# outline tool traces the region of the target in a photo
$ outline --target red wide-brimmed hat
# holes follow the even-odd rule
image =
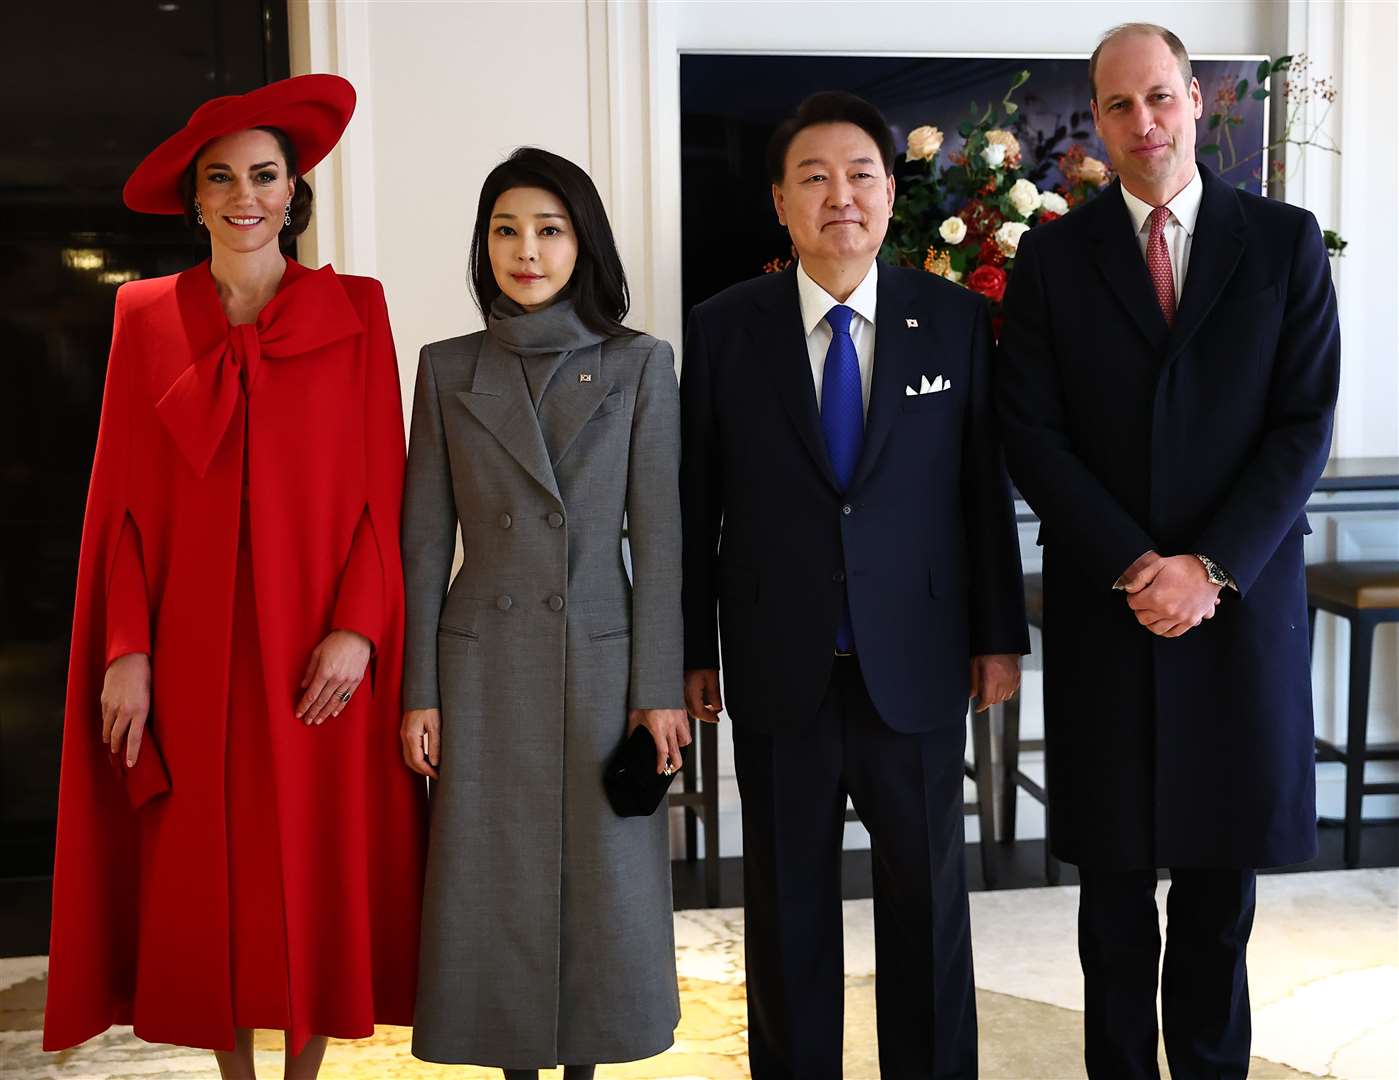
[[[310,74],[282,80],[240,95],[215,98],[197,108],[185,126],[153,150],[135,169],[123,188],[123,201],[133,211],[157,214],[180,214],[185,210],[179,190],[180,178],[201,147],[212,140],[247,128],[275,127],[285,132],[297,150],[299,172],[308,172],[334,148],[354,112],[356,97],[353,86],[342,77],[326,74]]]

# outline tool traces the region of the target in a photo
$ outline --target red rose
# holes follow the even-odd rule
[[[983,265],[998,267],[1005,266],[1006,256],[993,236],[992,237],[985,240],[978,252],[978,261]]]
[[[982,264],[971,273],[966,282],[967,287],[973,291],[985,296],[994,303],[1000,303],[1003,298],[1007,280],[1007,276],[1004,270],[998,267]]]
[[[1041,224],[1058,219],[1061,215],[1051,211],[1041,211],[1038,216],[1037,224]]]

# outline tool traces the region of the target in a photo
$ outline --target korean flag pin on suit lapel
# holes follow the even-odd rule
[[[918,328],[918,320],[915,318],[906,318],[906,328]]]

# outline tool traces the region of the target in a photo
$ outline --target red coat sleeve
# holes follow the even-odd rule
[[[150,609],[139,532],[134,520],[129,513],[124,516],[118,536],[106,601],[106,665],[127,654],[151,652]]]
[[[383,562],[376,542],[371,510],[366,506],[356,527],[348,560],[340,583],[332,623],[333,629],[354,631],[369,639],[376,651],[379,647],[383,620]]]
[[[332,624],[334,628],[357,632],[369,639],[377,651],[382,650],[386,620],[401,610],[402,576],[398,545],[404,463],[406,452],[397,361],[382,286],[370,280],[367,315],[365,429],[366,504],[354,534],[349,556],[340,582]]]

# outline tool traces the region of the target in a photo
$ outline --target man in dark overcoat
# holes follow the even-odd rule
[[[1164,28],[1134,23],[1109,32],[1089,63],[1093,115],[1119,179],[1093,201],[1023,236],[1006,300],[996,388],[1011,476],[1042,521],[1048,788],[1053,851],[1081,869],[1080,952],[1085,981],[1087,1067],[1092,1077],[1157,1077],[1158,933],[1156,869],[1170,869],[1169,926],[1160,981],[1166,1054],[1174,1077],[1244,1077],[1249,1064],[1250,1026],[1245,953],[1254,913],[1255,869],[1305,861],[1316,852],[1313,740],[1303,545],[1306,502],[1327,460],[1339,374],[1339,332],[1326,252],[1315,219],[1303,209],[1238,191],[1195,163],[1195,128],[1204,106],[1183,45]]]
[[[968,692],[990,705],[1013,693],[1027,641],[1017,533],[990,401],[991,325],[984,299],[930,274],[877,261],[893,205],[893,138],[878,110],[847,93],[814,94],[773,136],[768,163],[776,209],[800,258],[797,267],[738,284],[694,308],[686,336],[681,385],[686,700],[693,715],[714,718],[719,710],[720,636],[743,815],[745,926],[750,1059],[754,1080],[839,1080],[842,1074],[843,965],[840,863],[847,795],[871,832],[880,1073],[891,1080],[976,1077],[977,1047],[969,920],[963,859],[962,769]]]

